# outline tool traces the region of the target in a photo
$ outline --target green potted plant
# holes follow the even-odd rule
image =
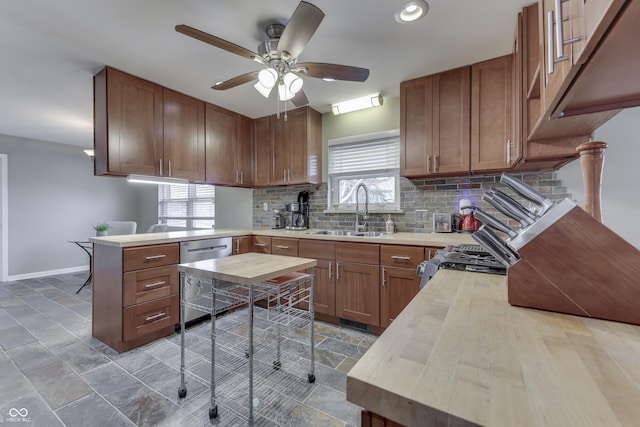
[[[107,231],[111,228],[108,224],[104,223],[101,223],[94,226],[93,227],[96,231],[96,236],[105,236],[107,235]]]

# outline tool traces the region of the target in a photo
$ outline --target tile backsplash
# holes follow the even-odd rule
[[[401,212],[390,213],[398,232],[433,232],[433,212],[458,213],[458,201],[464,198],[500,219],[514,226],[518,223],[501,215],[490,205],[482,200],[483,193],[491,187],[498,188],[526,205],[528,203],[515,195],[510,189],[499,182],[500,174],[493,175],[475,175],[460,177],[417,179],[400,178]],[[285,203],[297,202],[297,196],[300,191],[309,191],[310,228],[327,229],[353,229],[355,216],[353,213],[335,213],[325,212],[327,208],[327,183],[319,185],[307,185],[253,189],[253,226],[257,228],[270,228],[274,208],[284,211]],[[514,173],[510,175],[522,180],[553,200],[560,200],[570,196],[554,171],[537,173]],[[388,213],[371,213],[368,222],[370,230],[384,230]],[[416,221],[416,210],[428,210],[427,221]],[[264,203],[268,203],[268,211],[263,211]]]

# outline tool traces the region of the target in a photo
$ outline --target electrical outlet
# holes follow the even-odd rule
[[[268,207],[268,202],[264,202],[263,205],[263,209],[265,212],[269,210]]]
[[[427,222],[428,220],[428,210],[416,210],[415,213],[415,221],[418,222]]]

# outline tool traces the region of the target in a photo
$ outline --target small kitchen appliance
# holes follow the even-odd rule
[[[473,212],[475,208],[472,204],[470,200],[466,199],[462,199],[459,203],[459,211],[461,215],[458,218],[458,231],[464,232],[471,233],[478,230],[482,224],[476,217],[475,219]]]
[[[303,191],[298,194],[297,203],[289,203],[285,205],[286,211],[292,214],[291,220],[291,224],[286,226],[287,229],[292,230],[303,230],[308,229],[308,216],[309,212],[308,201],[309,196],[307,191]]]
[[[286,224],[285,223],[285,218],[281,211],[279,210],[274,210],[273,213],[272,221],[271,226],[272,229],[281,229],[285,228]]]

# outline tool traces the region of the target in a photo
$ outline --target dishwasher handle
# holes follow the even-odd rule
[[[188,253],[198,253],[214,251],[219,250],[224,250],[228,248],[228,245],[216,245],[218,246],[213,246],[200,248],[188,249],[187,250]]]

